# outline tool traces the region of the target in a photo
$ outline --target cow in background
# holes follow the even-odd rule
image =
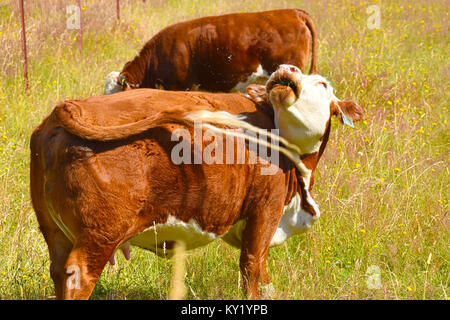
[[[204,17],[172,25],[160,31],[147,42],[136,57],[125,64],[121,72],[113,72],[108,75],[104,92],[109,94],[129,89],[142,88],[153,88],[169,90],[196,90],[214,92],[244,91],[249,83],[265,83],[269,76],[281,64],[297,65],[304,73],[310,52],[311,62],[310,73],[317,73],[316,60],[316,33],[314,24],[308,13],[297,8],[249,13],[238,13],[216,16]]]

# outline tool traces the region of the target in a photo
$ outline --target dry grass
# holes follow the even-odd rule
[[[84,53],[79,53],[76,31],[66,29],[65,1],[26,1],[26,18],[30,65],[30,92],[25,96],[23,86],[17,1],[0,1],[0,299],[51,299],[53,292],[47,248],[36,222],[29,198],[29,138],[33,129],[60,100],[102,94],[105,74],[120,69],[155,32],[174,22],[206,15],[284,7],[300,8],[309,12],[315,20],[319,36],[319,70],[335,87],[337,96],[357,100],[366,109],[366,118],[353,130],[334,122],[330,143],[319,166],[314,193],[324,215],[309,233],[290,239],[286,244],[271,251],[269,265],[278,299],[447,299],[449,295],[449,219],[448,215],[449,163],[449,137],[448,112],[450,88],[448,79],[449,67],[448,3],[444,1],[268,1],[205,1],[122,1],[121,24],[116,26],[114,6],[108,1],[83,1]],[[142,250],[133,248],[131,264],[120,257],[116,266],[106,268],[94,291],[93,299],[167,299],[172,271],[170,263]],[[201,249],[187,253],[187,299],[240,299],[238,251],[219,241]],[[367,6],[375,3],[381,8],[381,30],[367,29]],[[381,287],[371,290],[367,284],[369,266],[377,266],[381,272]]]

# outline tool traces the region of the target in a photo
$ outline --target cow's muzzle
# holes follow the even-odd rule
[[[270,100],[273,105],[280,107],[287,107],[291,105],[300,97],[301,89],[302,89],[300,80],[301,72],[300,70],[293,66],[292,67],[284,66],[280,66],[277,71],[272,74],[266,85],[266,90]]]

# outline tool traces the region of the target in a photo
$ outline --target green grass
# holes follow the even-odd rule
[[[0,299],[53,299],[53,284],[49,275],[49,261],[47,247],[38,227],[30,201],[29,190],[29,139],[32,131],[60,100],[102,94],[105,74],[122,67],[151,36],[163,27],[178,21],[206,15],[287,7],[304,9],[311,14],[317,26],[319,39],[318,70],[334,85],[337,97],[354,99],[366,109],[365,119],[357,124],[357,129],[349,129],[334,120],[330,142],[318,169],[314,193],[323,215],[310,232],[295,237],[270,252],[269,267],[276,290],[275,299],[448,299],[449,293],[449,135],[448,113],[450,89],[449,78],[449,41],[448,4],[444,1],[262,1],[250,0],[241,2],[196,0],[188,1],[122,1],[121,25],[114,24],[114,8],[106,1],[83,1],[84,53],[79,53],[76,31],[65,29],[66,12],[64,3],[53,1],[27,1],[26,16],[29,57],[30,91],[24,95],[17,1],[0,1]],[[141,249],[132,248],[132,262],[127,262],[121,256],[114,267],[107,266],[92,295],[92,299],[167,299],[171,273],[171,263]],[[188,299],[243,299],[239,286],[239,251],[219,241],[188,253],[186,282]],[[367,7],[375,2],[381,8],[381,29],[367,29]],[[369,266],[377,266],[381,272],[381,288],[369,289],[367,283]]]

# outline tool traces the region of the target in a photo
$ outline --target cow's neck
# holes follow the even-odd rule
[[[301,110],[294,104],[287,108],[274,108],[274,122],[281,135],[291,143],[296,145],[301,150],[302,154],[310,154],[319,151],[322,138],[325,133],[327,124],[330,117],[329,109],[325,109],[318,108],[311,102],[305,99],[304,99]]]
[[[318,152],[314,153],[302,156],[299,162],[304,170],[298,170],[299,164],[295,164],[297,169],[291,169],[288,175],[287,184],[287,190],[284,210],[279,224],[271,242],[271,246],[279,245],[286,241],[290,236],[304,232],[311,228],[314,223],[320,218],[320,211],[317,204],[313,198],[311,192],[314,181],[314,173],[317,163],[319,157]]]
[[[296,169],[292,169],[288,177],[287,182],[287,186],[288,194],[287,192],[285,203],[288,204],[291,200],[295,193],[299,193],[302,197],[302,198],[307,196],[306,192],[311,193],[314,182],[314,174],[319,158],[319,152],[309,154],[298,157],[298,161],[295,165]],[[304,204],[306,205],[307,201],[305,199]],[[312,211],[311,214],[315,214]]]

